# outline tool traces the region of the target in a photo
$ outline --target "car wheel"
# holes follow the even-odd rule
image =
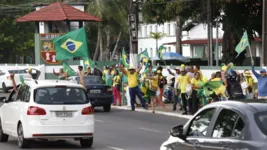
[[[104,112],[110,112],[111,108],[111,105],[105,105],[104,107],[103,105]]]
[[[2,125],[1,120],[0,118],[0,142],[7,142],[9,137],[8,135],[3,133]]]
[[[18,126],[17,132],[18,138],[18,147],[21,148],[27,148],[28,146],[28,139],[27,141],[24,137],[24,133],[22,124],[20,123]]]
[[[2,84],[2,88],[5,93],[8,93],[8,88],[7,88],[5,83],[3,82]]]
[[[80,139],[80,141],[81,147],[86,148],[90,148],[93,144],[93,138],[89,138],[91,139]]]

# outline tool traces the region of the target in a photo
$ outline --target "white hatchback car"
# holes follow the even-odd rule
[[[85,91],[82,86],[68,81],[46,80],[38,80],[40,81],[33,80],[29,81],[25,80],[25,84],[20,85],[16,93],[13,89],[8,98],[4,100],[4,104],[0,109],[0,142],[7,142],[9,135],[12,136],[17,137],[19,147],[22,148],[28,147],[31,141],[35,139],[62,140],[69,139],[80,140],[81,147],[91,147],[93,143],[94,123],[94,110],[90,103]]]
[[[5,93],[9,92],[7,91],[13,88],[12,83],[10,79],[10,74],[14,73],[15,74],[15,78],[14,78],[17,84],[18,82],[18,85],[20,81],[19,79],[19,75],[21,75],[24,79],[28,79],[32,78],[30,74],[25,70],[21,69],[1,69],[0,72],[0,87]]]

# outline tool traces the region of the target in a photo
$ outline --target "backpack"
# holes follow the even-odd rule
[[[245,97],[243,93],[243,91],[241,85],[238,81],[230,81],[228,80],[227,92],[229,96],[229,99],[244,99]]]

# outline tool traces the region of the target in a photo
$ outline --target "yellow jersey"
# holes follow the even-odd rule
[[[199,84],[201,81],[202,80],[198,80],[194,78],[192,78],[191,83],[193,86],[199,86]],[[191,87],[195,90],[198,90],[198,88]]]
[[[181,75],[177,77],[177,83],[179,83],[181,89],[181,93],[186,93],[186,86],[191,83],[191,79],[189,75],[185,74],[187,75],[182,75],[184,76]]]
[[[121,78],[120,75],[116,75],[115,77],[114,75],[113,82],[113,86],[119,85],[120,83]]]
[[[135,72],[132,74],[131,75],[129,71],[126,71],[126,75],[128,79],[128,84],[129,88],[133,88],[138,86],[138,74],[139,73]]]

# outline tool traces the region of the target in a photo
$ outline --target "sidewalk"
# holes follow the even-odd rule
[[[179,106],[177,106],[177,108],[178,110],[174,111],[172,111],[172,104],[165,104],[166,112],[163,111],[161,106],[157,106],[155,110],[155,114],[160,114],[168,116],[178,117],[180,118],[191,119],[192,117],[192,115],[182,115],[182,111],[179,111],[179,110]],[[140,112],[152,113],[152,110],[150,105],[149,110],[146,110],[141,107],[137,107],[136,106],[135,111]],[[130,110],[131,110],[131,107],[129,107],[124,105],[122,106],[112,106],[113,109]]]

